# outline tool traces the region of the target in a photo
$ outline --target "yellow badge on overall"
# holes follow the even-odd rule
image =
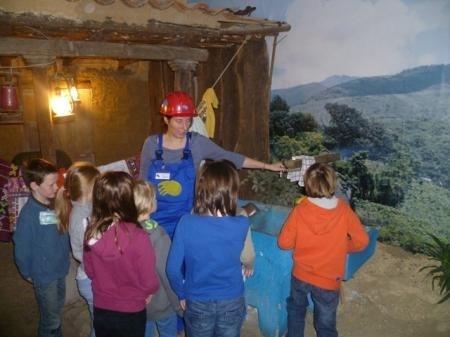
[[[173,180],[167,180],[159,183],[158,184],[158,190],[160,194],[164,196],[167,195],[173,196],[177,196],[181,194],[182,188],[181,184],[177,181]]]

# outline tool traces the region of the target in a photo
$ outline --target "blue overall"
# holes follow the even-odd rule
[[[163,139],[162,135],[158,135],[158,146],[155,152],[155,157],[152,161],[148,171],[147,179],[156,186],[157,210],[151,217],[159,223],[164,228],[172,240],[176,226],[182,215],[190,213],[193,206],[196,172],[190,149],[191,133],[187,133],[186,138],[186,144],[183,150],[183,157],[178,161],[174,163],[165,163],[163,159]]]

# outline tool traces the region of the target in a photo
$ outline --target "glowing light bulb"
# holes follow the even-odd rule
[[[59,117],[71,115],[73,111],[73,103],[68,90],[61,90],[51,98],[50,103],[52,109],[56,117]]]

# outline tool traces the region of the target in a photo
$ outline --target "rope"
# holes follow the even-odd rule
[[[272,79],[274,63],[275,56],[277,43],[278,35],[278,34],[274,36],[273,44],[272,49],[271,62],[269,72],[269,85],[273,84],[272,83]]]
[[[252,36],[246,36],[245,40],[242,43],[237,50],[228,63],[218,77],[212,86],[212,88],[214,88],[220,80],[233,61],[236,57],[240,51],[247,42],[251,37]]]
[[[40,67],[47,66],[51,65],[55,63],[55,61],[52,61],[50,62],[38,64],[29,65],[21,66],[0,66],[0,69],[14,69],[29,68]]]

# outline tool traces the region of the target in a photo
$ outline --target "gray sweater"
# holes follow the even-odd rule
[[[83,249],[84,235],[87,224],[87,218],[91,215],[92,209],[92,204],[88,203],[84,204],[80,202],[72,201],[72,208],[71,213],[69,219],[69,230],[70,242],[73,256],[76,260],[80,262],[77,272],[76,279],[86,279],[87,276],[84,270],[83,259]]]
[[[208,159],[215,160],[225,159],[231,161],[236,167],[238,169],[242,168],[245,157],[243,155],[223,149],[208,138],[201,135],[193,131],[192,135],[190,147],[196,171],[197,171],[202,160]],[[140,178],[147,179],[148,170],[152,159],[155,159],[155,151],[157,148],[157,135],[153,135],[148,137],[144,143],[141,154],[140,174]],[[179,161],[183,156],[183,148],[175,150],[163,148],[163,160],[167,163],[173,163]]]
[[[182,311],[179,303],[179,299],[173,291],[167,278],[166,271],[166,263],[171,243],[169,238],[164,229],[152,220],[148,220],[141,222],[142,226],[148,233],[155,252],[156,260],[156,271],[159,280],[160,286],[157,292],[153,296],[150,303],[147,306],[147,320],[157,320],[165,318],[171,314],[177,313],[182,316]]]

